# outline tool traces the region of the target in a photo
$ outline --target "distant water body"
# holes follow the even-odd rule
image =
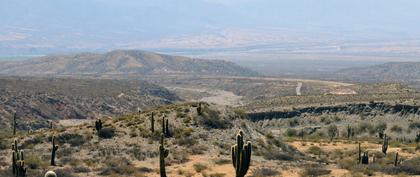
[[[0,61],[18,61],[30,59],[32,58],[46,56],[44,55],[11,55],[7,56],[0,56]]]

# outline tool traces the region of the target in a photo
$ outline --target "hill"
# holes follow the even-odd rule
[[[420,77],[420,62],[390,62],[388,63],[365,67],[350,68],[337,71],[337,72],[333,73],[333,77],[337,80],[355,81],[364,82],[410,82],[417,81]]]
[[[50,79],[28,78],[4,77],[0,79],[0,127],[9,127],[11,118],[16,111],[19,121],[30,122],[34,128],[39,127],[44,127],[48,125],[46,120],[75,119],[90,119],[100,117],[113,116],[121,114],[128,111],[136,111],[138,108],[145,109],[159,105],[175,102],[180,99],[176,95],[162,87],[142,81],[137,81],[86,79]],[[17,128],[22,129],[27,129],[27,124]]]
[[[230,62],[219,60],[215,60],[193,59],[185,57],[160,54],[137,50],[118,50],[103,54],[86,53],[63,55],[53,55],[21,61],[7,62],[0,62],[0,74],[7,75],[32,76],[36,75],[41,76],[104,76],[151,75],[186,74],[209,75],[253,76],[257,75],[257,73],[248,69],[239,66]]]

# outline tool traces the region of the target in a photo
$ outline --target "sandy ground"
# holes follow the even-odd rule
[[[242,98],[243,97],[237,95],[232,92],[216,89],[204,89],[194,88],[174,87],[168,87],[168,89],[173,90],[184,90],[202,93],[205,93],[212,96],[210,96],[204,97],[199,100],[191,100],[194,101],[201,101],[227,106],[225,105],[232,106],[238,106],[243,105]]]
[[[303,84],[301,83],[303,82],[298,82],[298,84],[296,88],[296,95],[300,96],[301,94],[301,88]]]

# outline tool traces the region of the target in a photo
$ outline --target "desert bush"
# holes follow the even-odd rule
[[[273,169],[266,167],[260,167],[256,168],[251,171],[251,176],[249,177],[257,177],[274,176],[278,176],[279,174],[279,172]]]
[[[79,146],[83,145],[86,141],[86,140],[82,135],[74,133],[64,133],[56,136],[55,139],[59,144],[63,144],[67,143],[71,145],[72,146]]]
[[[291,155],[290,155],[287,153],[280,152],[277,148],[276,150],[267,151],[263,152],[262,153],[263,158],[267,160],[276,160],[289,161],[294,160],[294,157]]]
[[[208,147],[204,145],[196,144],[195,145],[191,147],[191,154],[196,155],[200,154],[204,154],[208,149]]]
[[[100,175],[104,176],[108,176],[113,174],[124,175],[129,175],[134,173],[135,171],[135,170],[134,166],[130,163],[128,159],[120,157],[118,158],[110,158],[106,159],[105,163],[106,167],[103,168],[99,174]]]
[[[199,173],[207,169],[208,168],[205,164],[199,163],[197,163],[193,165],[194,168],[197,173]]]
[[[391,131],[394,132],[401,133],[403,129],[402,128],[402,127],[398,125],[394,125],[391,127]]]
[[[115,135],[115,130],[116,132],[115,128],[109,127],[105,127],[107,128],[103,128],[98,132],[98,136],[105,139],[110,139],[114,137]]]
[[[411,122],[409,125],[409,129],[420,129],[420,122]]]
[[[37,156],[30,155],[25,158],[25,162],[30,169],[38,169],[47,167],[47,164],[43,163],[43,161]]]
[[[87,173],[91,171],[90,168],[83,166],[77,166],[73,168],[73,172],[76,173]]]
[[[189,137],[182,137],[178,139],[175,140],[175,143],[181,146],[190,147],[198,143],[198,142],[197,138],[192,136],[187,136]]]
[[[214,163],[218,165],[222,165],[231,163],[231,160],[229,159],[218,159],[214,160]]]
[[[57,174],[58,177],[76,177],[73,173],[71,169],[67,168],[63,168],[65,169],[57,169],[53,171]]]
[[[374,134],[375,132],[375,127],[369,122],[361,122],[361,124],[360,122],[356,128],[356,133],[359,134],[365,133],[367,132],[371,134]]]
[[[320,147],[316,146],[310,146],[307,151],[309,153],[315,155],[320,155],[324,153],[322,149]]]
[[[217,111],[209,109],[206,107],[204,107],[203,110],[203,115],[199,116],[196,116],[195,118],[198,124],[199,124],[206,128],[211,129],[224,129],[232,127],[232,126],[231,122],[219,116],[221,114]]]
[[[295,118],[294,119],[290,119],[288,122],[288,125],[291,127],[295,127],[299,125],[299,121]]]
[[[289,137],[293,137],[297,136],[297,130],[292,128],[288,128],[285,133],[285,135]]]
[[[375,130],[377,131],[384,130],[384,132],[387,128],[387,123],[385,122],[379,122],[379,123],[375,125]]]
[[[301,174],[302,177],[306,177],[308,176],[313,177],[327,175],[331,173],[331,170],[324,169],[326,168],[324,167],[319,165],[311,164],[310,165],[306,165],[303,170]]]
[[[30,149],[28,148],[33,148],[34,145],[41,144],[43,142],[44,138],[40,136],[36,136],[34,137],[26,140],[22,143],[22,147],[20,148],[25,148]]]

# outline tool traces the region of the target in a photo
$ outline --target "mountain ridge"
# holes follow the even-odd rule
[[[175,56],[144,51],[142,50],[115,50],[110,52],[102,54],[94,53],[82,53],[62,55],[52,55],[21,61],[8,61],[0,62],[0,74],[6,75],[31,76],[84,75],[143,75],[176,74],[218,75],[243,76],[256,76],[258,73],[230,62],[221,60],[210,60],[191,58],[180,56]]]

